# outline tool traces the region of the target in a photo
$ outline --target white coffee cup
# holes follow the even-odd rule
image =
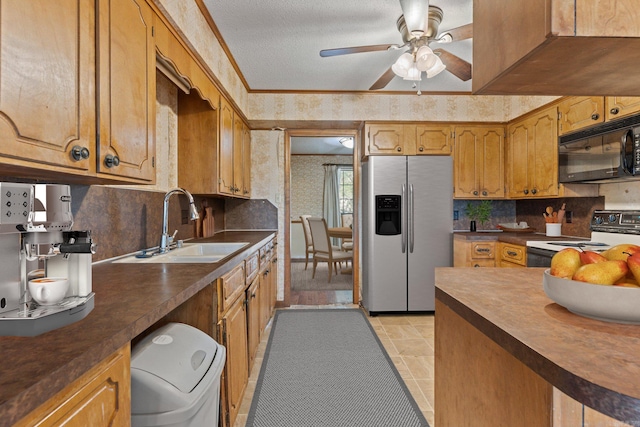
[[[69,287],[69,283],[67,278],[57,277],[41,277],[29,281],[28,286],[31,297],[40,305],[53,305],[58,303],[63,300]]]

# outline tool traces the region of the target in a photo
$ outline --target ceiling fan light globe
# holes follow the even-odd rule
[[[415,81],[421,81],[421,76],[422,72],[414,65],[408,70],[406,77],[403,77],[404,80]]]
[[[408,70],[408,68],[405,68],[397,63],[394,63],[391,68],[394,73],[398,76],[403,78],[407,76]]]
[[[413,56],[409,53],[405,52],[397,59],[396,64],[403,67],[403,68],[408,69],[412,67],[414,62]]]
[[[425,51],[423,55],[417,56],[416,63],[417,68],[422,71],[427,71],[435,66],[436,66],[437,62],[439,59],[437,55],[433,54],[430,48],[428,53]],[[417,52],[420,53],[420,50]]]
[[[427,75],[427,78],[432,78],[446,69],[446,67],[440,58],[434,55],[436,59],[436,61],[434,65],[426,71]]]

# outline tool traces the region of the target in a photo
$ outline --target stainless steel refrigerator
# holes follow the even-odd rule
[[[452,266],[453,198],[453,169],[451,156],[371,156],[362,166],[363,197],[362,206],[363,215],[362,252],[363,273],[362,280],[362,300],[364,308],[371,314],[382,312],[414,312],[435,310],[435,267]]]

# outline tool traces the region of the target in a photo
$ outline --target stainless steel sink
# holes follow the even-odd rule
[[[141,253],[123,258],[113,261],[116,263],[212,263],[217,262],[245,247],[250,243],[246,242],[221,243],[186,243],[183,247],[172,250],[167,253],[155,255]]]

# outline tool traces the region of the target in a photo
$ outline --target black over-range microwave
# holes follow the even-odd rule
[[[574,182],[598,182],[629,179],[640,179],[640,115],[637,115],[607,123],[560,137],[558,153],[559,182],[563,183]]]

